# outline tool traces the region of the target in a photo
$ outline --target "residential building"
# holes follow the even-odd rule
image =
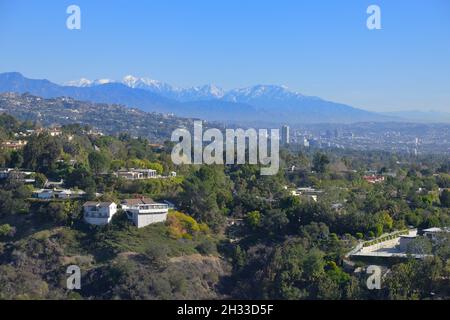
[[[298,189],[292,191],[291,194],[294,196],[302,196],[317,202],[318,198],[322,193],[323,195],[323,190],[319,190],[309,187],[303,187],[299,188],[296,188]]]
[[[445,234],[450,232],[450,228],[445,228],[434,227],[430,228],[422,230],[423,236],[424,236],[433,241],[437,241],[441,235]]]
[[[148,169],[135,169],[125,170],[123,169],[116,172],[116,175],[127,180],[139,180],[146,179],[157,178],[157,172],[156,170]]]
[[[5,169],[1,169],[0,172],[0,179],[12,179],[25,183],[34,183],[35,181],[34,177],[35,173],[35,172],[16,169],[11,168],[7,168]]]
[[[84,213],[84,220],[88,223],[94,225],[105,225],[110,223],[113,217],[117,211],[117,204],[113,202],[104,202],[88,201],[83,205]]]
[[[16,151],[21,149],[25,147],[27,145],[27,141],[25,140],[9,140],[1,143],[1,146],[3,149]]]
[[[82,190],[60,189],[39,189],[34,191],[33,193],[33,197],[39,199],[45,200],[58,199],[78,199],[83,198],[86,194],[87,193]]]
[[[53,181],[47,180],[45,183],[44,187],[48,189],[61,188],[64,184],[64,180],[62,179],[59,181]]]
[[[385,177],[380,175],[376,175],[374,174],[372,175],[367,175],[363,177],[363,179],[370,183],[374,184],[383,182],[385,181]]]
[[[62,131],[60,127],[52,127],[54,128],[50,128],[46,131],[48,132],[50,136],[55,137],[60,136],[62,135]]]
[[[152,199],[148,198],[141,198],[137,199],[127,199],[122,201],[121,204],[122,209],[126,212],[129,219],[139,228],[141,228],[154,223],[158,223],[166,221],[168,212],[168,205],[164,203],[155,203]]]

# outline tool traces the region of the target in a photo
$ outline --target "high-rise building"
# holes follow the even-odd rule
[[[286,145],[290,143],[290,127],[286,125],[284,125],[281,130],[281,143],[282,145]]]

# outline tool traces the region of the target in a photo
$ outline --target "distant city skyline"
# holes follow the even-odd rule
[[[81,78],[121,80],[127,74],[158,80],[179,87],[188,87],[214,84],[226,90],[260,84],[286,85],[292,91],[350,105],[367,110],[380,112],[410,110],[450,112],[450,2],[445,0],[391,1],[285,1],[269,2],[232,0],[208,2],[198,0],[186,1],[179,0],[142,2],[118,1],[113,2],[80,0],[55,2],[46,0],[37,2],[0,0],[0,42],[3,48],[0,63],[0,72],[18,71],[30,78],[46,79],[60,84]],[[367,7],[375,3],[381,8],[382,30],[370,30],[366,29]],[[81,7],[81,30],[68,30],[65,25],[67,17],[66,9],[71,3]]]

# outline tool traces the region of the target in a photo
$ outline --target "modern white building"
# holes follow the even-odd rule
[[[117,171],[116,175],[127,180],[137,180],[148,179],[157,178],[157,172],[156,170],[148,169],[131,169],[129,170],[121,170]]]
[[[84,220],[88,223],[94,225],[105,225],[109,223],[114,215],[117,211],[117,204],[113,202],[104,202],[88,201],[83,205],[84,213]]]
[[[450,228],[445,228],[433,227],[431,228],[430,228],[422,230],[423,235],[429,239],[433,241],[437,241],[441,235],[445,234],[446,233],[450,233]]]
[[[294,196],[303,196],[316,202],[317,202],[319,196],[323,194],[323,190],[319,190],[309,187],[302,187],[297,189],[290,192]]]
[[[146,198],[141,198],[137,199],[127,199],[122,201],[121,206],[124,211],[126,211],[128,218],[139,228],[141,228],[151,224],[158,223],[166,221],[168,212],[168,205],[164,203],[155,203],[152,199]]]
[[[87,193],[82,190],[60,189],[55,188],[53,189],[38,189],[33,192],[33,197],[39,199],[43,200],[60,199],[78,199],[84,197]]]

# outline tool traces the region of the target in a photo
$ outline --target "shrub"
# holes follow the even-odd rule
[[[200,253],[204,255],[212,255],[216,253],[217,252],[217,248],[215,243],[210,239],[206,239],[196,246],[196,250]]]
[[[8,224],[3,224],[5,225],[0,225],[0,237],[13,237],[16,232],[16,228],[11,226]]]
[[[193,218],[181,212],[173,211],[168,214],[167,224],[169,228],[169,234],[172,238],[177,239],[183,238],[187,239],[191,239],[198,234],[205,234],[209,233],[209,228],[204,224],[200,224]]]

